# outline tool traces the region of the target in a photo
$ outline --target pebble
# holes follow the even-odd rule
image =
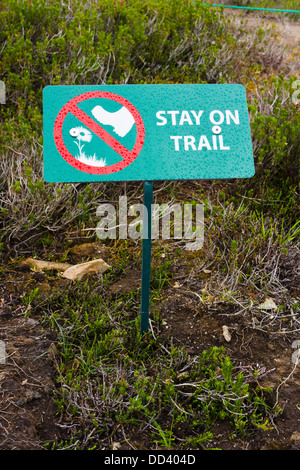
[[[299,431],[295,431],[295,433],[294,431],[291,437],[291,440],[294,441],[300,441],[300,433]]]
[[[0,364],[5,364],[6,362],[6,353],[5,342],[1,340],[0,343]]]
[[[297,340],[292,343],[292,348],[297,350],[292,354],[292,363],[296,365],[298,365],[298,364],[300,360],[300,340]],[[296,349],[297,348],[299,349]]]
[[[231,341],[231,335],[227,326],[225,325],[224,324],[222,328],[223,332],[223,335],[226,341],[229,342]]]

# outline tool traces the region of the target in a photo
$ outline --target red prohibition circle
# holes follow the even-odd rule
[[[72,99],[63,106],[56,118],[54,126],[54,138],[57,149],[59,153],[64,159],[68,163],[75,168],[83,172],[91,174],[102,175],[108,174],[120,171],[132,163],[140,153],[145,139],[145,130],[143,121],[140,114],[134,106],[126,99],[114,93],[101,91],[95,91],[81,94]],[[123,160],[115,164],[102,167],[97,167],[86,164],[76,159],[67,149],[63,140],[62,133],[62,129],[65,118],[69,112],[79,119],[82,123],[92,131],[121,156]],[[137,136],[135,144],[131,152],[78,107],[77,104],[91,98],[106,98],[117,102],[124,106],[131,114],[135,121],[137,129]]]

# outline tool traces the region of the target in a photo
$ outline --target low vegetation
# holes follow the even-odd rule
[[[236,316],[258,331],[268,334],[289,337],[299,330],[298,272],[296,260],[299,255],[299,174],[300,124],[299,105],[292,99],[299,63],[289,63],[290,47],[279,42],[273,30],[237,28],[221,9],[206,7],[199,2],[148,0],[46,1],[2,0],[0,16],[0,77],[6,84],[7,101],[0,109],[1,134],[0,147],[0,245],[3,271],[12,258],[37,255],[64,261],[74,240],[95,240],[96,208],[102,202],[117,202],[120,195],[127,195],[129,202],[141,201],[143,184],[46,184],[42,174],[42,89],[48,85],[191,83],[243,83],[247,92],[257,175],[250,180],[217,182],[165,182],[154,185],[155,199],[205,204],[205,242],[203,250],[187,253],[179,241],[153,241],[153,271],[151,289],[151,328],[146,338],[141,338],[139,329],[140,287],[112,294],[108,288],[121,278],[129,267],[141,267],[141,246],[139,241],[107,240],[112,269],[104,275],[61,290],[55,288],[46,297],[34,289],[22,298],[27,316],[38,316],[45,328],[56,330],[57,344],[52,352],[57,384],[54,395],[58,418],[67,430],[65,438],[45,444],[48,449],[100,449],[121,441],[139,449],[142,434],[144,448],[202,449],[215,446],[215,426],[217,422],[228,422],[231,437],[246,439],[255,432],[271,429],[281,410],[277,400],[270,400],[271,391],[260,384],[261,369],[232,358],[223,347],[212,346],[196,354],[189,353],[172,339],[160,336],[164,320],[160,313],[168,287],[178,279],[174,273],[179,265],[183,270],[182,283],[191,288],[197,280],[199,303],[209,310],[230,303]],[[268,296],[275,297],[279,307],[275,316],[266,315],[252,308]],[[204,276],[203,270],[214,273],[211,277]]]
[[[219,4],[226,5],[233,5],[237,6],[246,7],[250,9],[253,8],[260,8],[280,10],[289,10],[299,12],[299,5],[297,0],[236,0],[224,0],[219,2]],[[268,11],[266,14],[273,14],[282,19],[291,19],[299,22],[299,14],[296,13],[280,12],[273,13]]]

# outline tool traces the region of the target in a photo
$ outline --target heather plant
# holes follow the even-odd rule
[[[120,296],[110,303],[99,286],[85,283],[54,295],[48,300],[43,300],[38,306],[48,313],[44,316],[44,324],[54,327],[59,331],[58,352],[55,361],[58,376],[55,397],[57,406],[66,420],[72,420],[72,428],[69,434],[70,440],[64,444],[65,448],[82,449],[99,448],[102,440],[118,431],[125,439],[134,432],[148,437],[150,446],[157,444],[163,447],[196,448],[207,448],[214,437],[212,427],[217,420],[228,421],[234,433],[244,437],[256,428],[270,429],[272,424],[269,418],[275,412],[267,403],[268,391],[254,384],[261,373],[257,370],[243,370],[226,355],[224,348],[213,347],[192,358],[183,348],[176,347],[170,342],[161,343],[154,335],[146,339],[140,336],[136,314],[138,303],[138,292],[133,292],[120,302]],[[182,425],[188,426],[190,430],[186,438],[178,440],[178,433]],[[156,331],[158,325],[155,321],[151,327]],[[63,445],[58,441],[53,448]]]
[[[248,9],[255,8],[261,8],[281,10],[288,10],[299,11],[299,4],[298,0],[223,0],[218,3],[225,5],[233,5],[245,7],[250,8]],[[276,12],[276,17],[283,18],[290,18],[294,20],[299,21],[300,15],[296,13],[286,13],[283,11],[282,13]]]
[[[255,381],[263,373],[228,357],[223,348],[214,347],[192,355],[174,345],[172,339],[160,340],[160,330],[163,323],[160,310],[170,283],[184,296],[185,289],[213,319],[220,303],[222,318],[240,320],[255,333],[289,335],[299,331],[299,303],[296,299],[299,226],[298,220],[299,107],[292,99],[298,68],[286,61],[285,50],[271,31],[258,30],[251,32],[242,26],[236,28],[222,10],[180,0],[107,0],[59,2],[55,0],[2,0],[0,16],[0,78],[6,85],[6,103],[0,105],[0,254],[19,255],[41,253],[67,257],[63,244],[71,233],[95,236],[97,203],[108,202],[115,203],[124,192],[130,201],[142,197],[142,184],[49,184],[44,182],[42,171],[42,89],[48,85],[137,84],[171,83],[242,83],[246,88],[249,105],[256,175],[248,181],[210,182],[163,182],[154,187],[157,201],[191,199],[193,203],[203,203],[205,208],[205,249],[186,254],[178,240],[173,244],[153,242],[150,335],[142,340],[139,333],[140,288],[109,295],[109,286],[119,280],[128,268],[141,268],[140,245],[131,240],[116,240],[111,243],[110,258],[111,269],[95,282],[79,282],[45,296],[36,286],[22,299],[25,316],[42,316],[43,325],[56,331],[57,341],[53,359],[57,377],[55,399],[59,418],[70,432],[68,441],[53,443],[56,448],[101,448],[116,437],[126,440],[145,431],[150,446],[205,448],[214,439],[213,428],[216,421],[226,421],[234,432],[243,437],[257,428],[267,431],[278,411],[268,405],[268,392]],[[272,294],[279,306],[272,315],[257,308],[258,300]],[[181,439],[181,426],[188,428],[190,432]],[[83,142],[77,139],[79,153],[83,154]],[[55,253],[55,244],[61,248]]]
[[[266,211],[275,214],[280,213],[282,217],[288,215],[291,226],[298,221],[299,173],[299,160],[300,138],[299,132],[300,116],[297,104],[292,101],[294,87],[297,77],[286,79],[281,74],[277,77],[273,76],[265,80],[260,89],[260,93],[255,96],[249,104],[249,109],[251,117],[252,138],[255,157],[256,175],[250,180],[241,184],[248,189],[247,196],[257,200],[256,205],[256,210],[260,200],[269,202]]]
[[[19,0],[3,0],[0,16],[0,77],[5,82],[7,94],[6,104],[1,106],[0,112],[1,126],[1,175],[0,180],[1,202],[1,238],[13,248],[15,243],[25,247],[28,239],[37,241],[42,239],[48,231],[54,239],[73,223],[88,222],[89,214],[101,195],[108,196],[108,187],[104,184],[94,184],[87,188],[82,185],[44,184],[42,173],[42,89],[48,85],[65,85],[147,83],[201,83],[246,82],[248,75],[265,66],[264,35],[255,33],[250,41],[243,29],[235,30],[229,20],[218,10],[206,7],[199,2],[144,0],[117,2],[102,0],[95,2],[85,2],[74,0],[66,4],[56,1],[36,0],[29,3]],[[120,188],[110,184],[110,190],[116,196]],[[245,57],[244,66],[240,66],[240,53]]]

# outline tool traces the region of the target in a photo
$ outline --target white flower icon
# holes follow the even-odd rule
[[[88,142],[90,142],[92,138],[92,136],[91,132],[87,129],[81,126],[79,126],[69,130],[71,136],[74,137],[76,137],[80,142],[80,140]]]
[[[106,160],[102,158],[98,159],[96,154],[92,155],[86,155],[84,151],[82,151],[84,144],[81,144],[81,141],[86,142],[90,142],[92,139],[92,133],[87,129],[81,126],[76,126],[78,127],[70,128],[69,132],[71,136],[77,139],[74,142],[77,146],[79,150],[79,155],[75,155],[77,159],[82,162],[89,165],[101,167],[106,166]]]

